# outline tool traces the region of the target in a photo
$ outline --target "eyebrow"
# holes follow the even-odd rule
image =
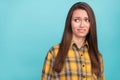
[[[78,19],[82,17],[74,17],[72,18],[77,18]],[[89,17],[84,17],[86,20],[86,18],[89,19]]]
[[[79,17],[72,17],[75,18],[81,18]]]

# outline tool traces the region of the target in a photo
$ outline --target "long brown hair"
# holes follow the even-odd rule
[[[69,11],[66,19],[65,28],[62,39],[60,45],[58,53],[56,57],[56,59],[53,66],[53,70],[54,70],[59,73],[61,70],[63,66],[68,52],[72,38],[72,33],[71,24],[71,20],[73,12],[77,9],[82,9],[86,11],[90,20],[90,28],[89,32],[86,37],[86,41],[87,41],[89,45],[89,49],[88,51],[90,56],[92,68],[92,73],[95,73],[98,77],[100,74],[100,63],[99,54],[97,42],[97,35],[96,26],[96,22],[94,13],[92,9],[87,3],[83,2],[78,2],[72,6]]]

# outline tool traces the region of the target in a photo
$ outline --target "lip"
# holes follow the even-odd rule
[[[86,31],[85,29],[77,29],[77,31],[82,33]]]

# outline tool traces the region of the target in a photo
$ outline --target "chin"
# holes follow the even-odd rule
[[[84,34],[80,34],[82,35],[78,35],[78,37],[86,37],[86,35]]]
[[[85,38],[87,36],[77,36],[80,38]]]

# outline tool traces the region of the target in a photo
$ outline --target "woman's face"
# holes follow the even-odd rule
[[[71,24],[73,35],[73,37],[80,38],[85,38],[89,31],[90,25],[90,19],[89,21],[88,15],[86,11],[82,9],[78,9],[74,11],[71,19]]]

